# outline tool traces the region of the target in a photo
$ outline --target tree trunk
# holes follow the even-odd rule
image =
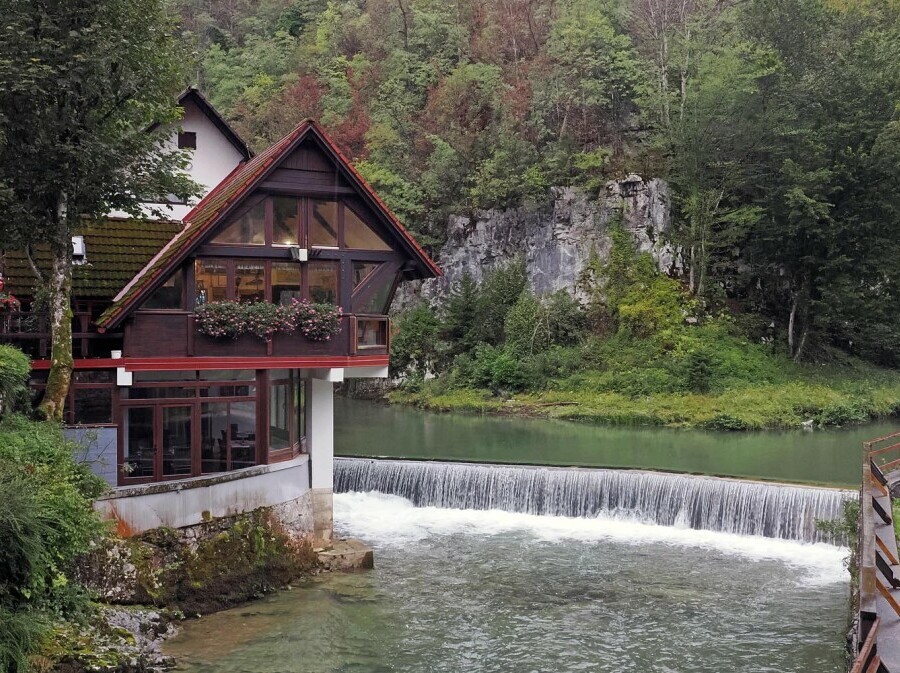
[[[45,394],[38,411],[45,419],[62,423],[65,403],[68,392],[74,365],[73,359],[71,291],[72,287],[72,261],[71,242],[68,232],[67,198],[64,193],[58,200],[57,215],[57,234],[51,244],[52,262],[47,284],[49,295],[49,315],[51,338],[51,367],[49,372]]]
[[[798,297],[795,293],[792,299],[792,303],[788,325],[788,345],[790,354],[793,356],[795,352],[794,343],[795,345],[795,324],[798,305]]]

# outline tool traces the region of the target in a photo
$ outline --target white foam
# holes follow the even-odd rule
[[[755,536],[744,536],[712,531],[650,524],[623,517],[578,518],[534,515],[496,510],[472,510],[417,507],[402,497],[373,492],[353,492],[334,495],[335,522],[341,531],[379,545],[404,545],[431,537],[460,533],[487,536],[511,532],[524,532],[549,543],[576,541],[591,543],[606,541],[635,545],[661,544],[703,548],[741,557],[750,561],[776,560],[800,569],[799,580],[804,584],[822,584],[846,582],[848,578],[843,562],[848,549],[826,544],[812,544]]]

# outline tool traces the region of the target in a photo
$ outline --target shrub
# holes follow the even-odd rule
[[[103,535],[104,527],[92,506],[92,501],[106,486],[85,468],[73,461],[71,444],[65,440],[59,427],[53,424],[33,422],[19,415],[9,414],[0,424],[0,529],[0,670],[18,672],[27,670],[27,658],[37,647],[51,616],[70,613],[84,605],[84,598],[70,581],[68,575],[74,560]]]
[[[6,345],[0,345],[0,415],[7,409],[14,409],[22,405],[27,398],[27,380],[30,370],[30,359],[17,349]]]
[[[505,266],[498,268],[487,274],[479,289],[479,295],[476,308],[477,317],[475,322],[477,329],[474,341],[496,345],[503,343],[505,335],[504,328],[507,315],[527,286],[527,280],[524,260],[519,258]]]
[[[524,289],[507,314],[504,321],[505,345],[508,351],[522,357],[545,350],[549,345],[550,334],[541,304],[529,289]]]
[[[403,314],[398,321],[398,329],[391,342],[391,356],[390,363],[394,375],[411,373],[413,377],[421,379],[433,370],[439,355],[438,342],[440,323],[433,310],[427,304],[422,303]]]

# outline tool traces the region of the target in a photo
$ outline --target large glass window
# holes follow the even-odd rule
[[[288,371],[272,371],[273,380],[270,386],[269,413],[269,441],[271,450],[278,450],[290,448],[291,444],[292,420],[292,396],[290,376]]]
[[[112,423],[112,411],[113,389],[109,387],[100,388],[79,386],[75,385],[73,389],[74,402],[73,407],[74,421],[75,425],[99,425]]]
[[[192,406],[164,406],[162,410],[162,456],[163,460],[162,471],[164,476],[188,475],[192,473],[191,457],[192,451]]]
[[[274,370],[270,372],[269,415],[269,442],[271,451],[299,450],[305,431],[305,402],[304,383],[297,370]]]
[[[295,198],[275,197],[273,201],[273,245],[297,245],[299,241],[300,221],[300,200]]]
[[[152,479],[193,476],[232,470],[255,465],[257,461],[256,416],[256,372],[252,370],[213,370],[205,371],[138,373],[134,385],[122,391],[123,440],[126,464],[130,455],[141,469],[129,467],[123,469],[123,477]],[[157,462],[153,462],[153,447],[158,448]]]
[[[360,318],[357,322],[357,347],[361,349],[379,347],[387,346],[387,319],[366,319]]]
[[[238,402],[229,404],[229,434],[231,457],[231,469],[238,469],[252,466],[256,464],[256,402]]]
[[[212,242],[221,244],[242,245],[250,244],[255,245],[265,245],[265,233],[266,201],[263,200],[251,208],[225,228]]]
[[[309,263],[308,270],[309,298],[314,303],[327,303],[338,304],[339,299],[338,286],[339,270],[340,266],[338,262],[315,261]]]
[[[311,206],[311,218],[309,224],[309,246],[336,247],[338,243],[337,231],[338,227],[338,220],[337,201],[323,201],[313,200]]]
[[[391,250],[390,246],[364,221],[349,207],[344,206],[344,244],[348,248],[371,250]]]
[[[201,472],[206,473],[224,472],[228,470],[228,403],[202,403],[201,408],[201,417],[200,421],[201,433]]]
[[[352,268],[353,270],[353,289],[356,290],[380,265],[379,263],[363,262],[358,262],[353,262]]]
[[[263,301],[265,297],[266,284],[264,263],[258,262],[237,262],[235,266],[234,283],[234,299],[246,302]]]
[[[353,309],[356,313],[363,314],[375,314],[382,315],[388,312],[390,302],[393,298],[392,294],[395,284],[395,276],[388,274],[377,281],[377,284],[368,291],[363,293],[367,298],[358,301],[354,298],[353,305]]]
[[[287,263],[273,262],[271,271],[272,277],[272,300],[274,304],[290,305],[292,300],[301,298],[302,294],[301,281],[301,266],[297,263]]]
[[[132,407],[124,409],[123,414],[124,432],[123,436],[124,448],[122,471],[126,477],[149,477],[154,475],[154,407]]]
[[[113,401],[115,386],[113,379],[113,371],[109,369],[99,369],[97,370],[78,370],[73,373],[71,384],[64,403],[64,424],[69,425],[113,425]],[[31,373],[30,382],[33,404],[38,404],[46,389],[47,372],[37,372]]]
[[[149,309],[184,309],[183,294],[184,283],[183,280],[184,273],[179,269],[143,303],[142,308]]]
[[[202,305],[208,302],[221,301],[227,299],[227,269],[225,260],[209,259],[196,259],[195,264],[196,304]]]
[[[294,412],[293,417],[295,441],[299,443],[305,437],[306,433],[305,402],[305,381],[299,377],[299,372],[294,371],[294,386],[293,390],[294,396]]]

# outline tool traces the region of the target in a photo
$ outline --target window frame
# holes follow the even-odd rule
[[[177,136],[177,145],[178,149],[188,149],[197,150],[197,131],[189,131],[179,130]],[[185,141],[190,141],[190,145]]]

